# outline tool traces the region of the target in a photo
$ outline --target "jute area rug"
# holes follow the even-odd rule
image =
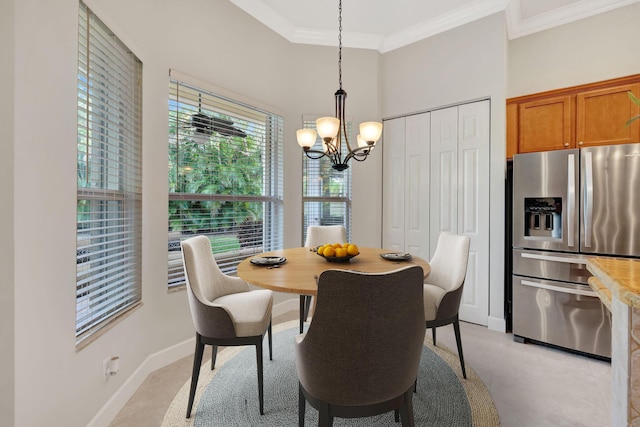
[[[293,347],[293,338],[298,332],[298,320],[273,326],[273,360],[269,361],[266,340],[264,346],[264,396],[265,414],[261,416],[258,409],[257,377],[254,347],[229,347],[219,352],[215,370],[211,371],[209,363],[205,363],[201,369],[191,419],[185,419],[190,383],[189,379],[177,394],[164,417],[162,427],[188,427],[211,426],[236,427],[261,426],[267,427],[298,426],[298,385]],[[491,427],[500,425],[498,414],[490,394],[478,376],[467,363],[467,380],[463,379],[457,354],[440,345],[434,347],[428,332],[419,369],[417,392],[413,396],[414,417],[416,426],[452,427],[475,426]],[[334,419],[334,426],[400,426],[394,420],[394,416],[391,412],[375,417],[356,419]],[[307,403],[305,426],[317,426],[317,411]]]

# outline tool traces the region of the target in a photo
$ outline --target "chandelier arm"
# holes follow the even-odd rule
[[[325,156],[328,156],[327,153],[323,152],[324,151],[314,150],[309,149],[303,151],[306,156],[310,159],[315,160],[319,159]],[[309,154],[310,153],[315,154],[320,154],[316,157],[314,157]]]
[[[371,152],[371,148],[373,147],[360,147],[353,150],[345,157],[344,163],[346,163],[351,159],[353,159],[357,161],[364,161],[368,156]]]

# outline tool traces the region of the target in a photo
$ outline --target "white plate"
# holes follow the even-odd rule
[[[409,260],[412,258],[411,254],[407,253],[384,253],[379,255],[386,260],[399,261],[405,260]]]
[[[251,263],[255,265],[267,265],[265,266],[274,265],[278,265],[284,263],[287,259],[283,257],[272,256],[268,256],[270,257],[255,257],[250,260]]]

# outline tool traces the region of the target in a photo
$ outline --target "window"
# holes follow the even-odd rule
[[[306,230],[309,225],[344,225],[347,231],[348,240],[350,235],[351,213],[351,168],[341,171],[337,171],[331,167],[331,162],[327,156],[316,160],[310,159],[303,153],[303,219],[302,242],[306,241]],[[315,119],[305,117],[302,124],[306,128],[315,128]],[[312,149],[322,150],[321,140],[318,136],[317,142]],[[352,125],[350,121],[347,125],[347,131],[351,134]],[[346,143],[343,137],[343,152],[347,150]]]
[[[281,248],[283,232],[283,123],[282,117],[246,103],[220,95],[221,91],[202,83],[183,82],[173,71],[170,83],[169,112],[169,183],[168,286],[179,286],[185,283],[180,250],[180,241],[195,235],[208,235],[217,262],[223,272],[234,275],[238,263],[250,255]]]
[[[141,300],[141,86],[142,64],[135,56],[84,4],[80,2],[79,15],[78,109],[77,191],[77,263],[76,304],[76,337],[79,342],[120,314],[132,307]]]

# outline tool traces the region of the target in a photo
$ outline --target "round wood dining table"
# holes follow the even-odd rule
[[[278,292],[300,294],[300,332],[307,317],[311,297],[317,295],[317,279],[323,271],[331,269],[349,270],[370,273],[386,273],[410,265],[417,265],[422,267],[425,278],[430,272],[430,267],[427,261],[414,255],[408,260],[393,261],[382,258],[381,254],[394,252],[385,249],[366,247],[360,247],[358,255],[343,263],[328,262],[309,247],[299,247],[268,252],[255,255],[257,257],[282,257],[287,258],[285,262],[276,266],[255,265],[251,262],[252,256],[244,260],[237,266],[237,275],[250,284]]]

